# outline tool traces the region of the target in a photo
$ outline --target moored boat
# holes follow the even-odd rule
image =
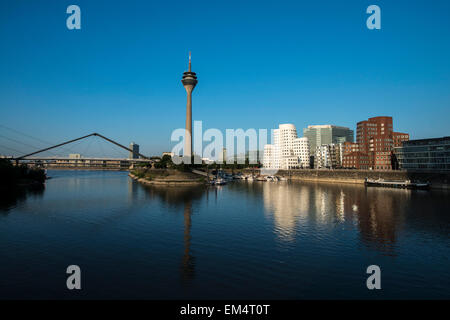
[[[215,179],[214,181],[214,185],[224,185],[228,182],[224,179],[219,177],[220,178]]]
[[[387,187],[397,188],[418,189],[426,189],[430,188],[430,183],[426,182],[413,182],[409,180],[398,181],[392,180],[392,181],[381,179],[382,178],[377,179],[373,179],[365,178],[365,184],[366,186]]]

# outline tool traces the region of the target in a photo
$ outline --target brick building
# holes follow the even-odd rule
[[[343,152],[342,167],[347,168],[351,168],[365,170],[369,169],[369,159],[368,154],[360,151],[360,145],[356,143],[346,142],[343,145]]]
[[[392,117],[383,116],[379,117],[374,117],[357,123],[356,143],[344,143],[344,149],[343,166],[349,168],[383,170],[392,170],[393,166],[393,148],[401,146],[403,141],[409,141],[409,134],[397,132],[393,132],[393,122]]]

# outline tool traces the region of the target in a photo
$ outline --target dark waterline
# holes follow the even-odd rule
[[[47,182],[45,189],[18,195],[14,194],[3,195],[0,204],[0,298],[132,298],[155,299],[236,299],[385,298],[405,299],[412,298],[450,298],[450,198],[448,192],[369,188],[363,186],[304,183],[235,182],[219,188],[195,187],[145,187],[131,180],[125,172],[77,171],[50,171],[52,179]],[[66,290],[66,267],[73,264],[80,265],[82,272],[82,291]],[[372,264],[380,265],[382,275],[382,291],[369,291],[366,287],[366,267]]]

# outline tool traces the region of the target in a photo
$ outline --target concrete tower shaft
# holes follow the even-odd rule
[[[192,157],[192,93],[197,83],[198,83],[196,73],[191,71],[191,55],[189,52],[189,66],[188,71],[183,73],[183,76],[181,81],[187,93],[186,119],[186,123],[184,157]]]

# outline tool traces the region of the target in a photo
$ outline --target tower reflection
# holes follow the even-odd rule
[[[202,186],[146,186],[146,190],[148,190],[148,195],[152,198],[157,198],[165,202],[168,206],[172,206],[183,209],[184,224],[183,239],[183,244],[184,246],[180,269],[181,271],[181,277],[183,282],[191,280],[195,277],[195,257],[193,254],[191,246],[192,235],[191,234],[193,209],[196,201],[202,198],[205,194],[205,188]]]
[[[188,280],[194,278],[195,259],[191,252],[191,233],[192,219],[191,221],[192,213],[192,201],[186,201],[184,207],[184,252],[182,260],[182,264],[181,268],[183,280]]]

